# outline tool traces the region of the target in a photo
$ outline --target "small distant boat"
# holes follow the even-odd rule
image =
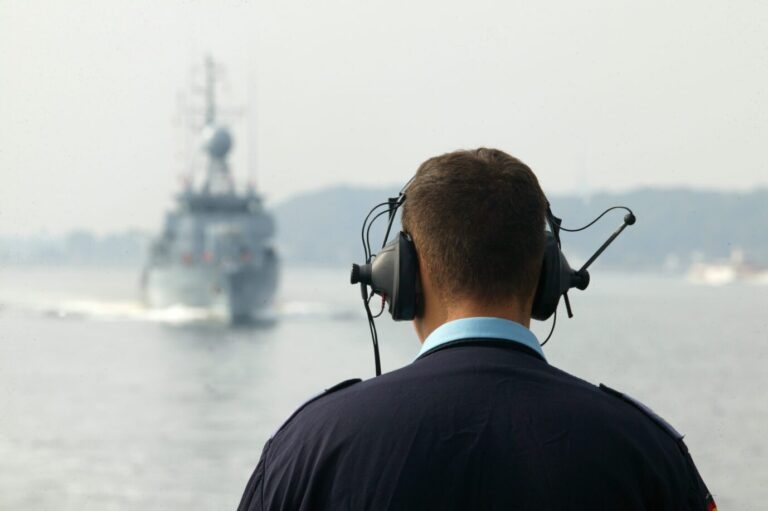
[[[742,250],[736,250],[733,251],[729,260],[716,263],[694,263],[690,268],[688,274],[688,280],[696,284],[713,285],[724,285],[738,282],[742,282],[762,284],[768,284],[768,267],[763,266],[746,261]]]
[[[278,258],[273,244],[274,224],[272,217],[264,208],[262,198],[250,187],[244,192],[237,191],[227,163],[227,156],[232,145],[232,137],[228,129],[217,121],[214,97],[215,78],[213,61],[209,58],[207,62],[206,115],[202,133],[204,150],[207,156],[207,173],[204,184],[198,188],[190,182],[177,197],[177,207],[167,213],[162,233],[153,241],[141,280],[144,303],[151,308],[165,308],[180,306],[208,310],[225,317],[235,324],[260,319],[270,306],[276,290],[278,275]]]

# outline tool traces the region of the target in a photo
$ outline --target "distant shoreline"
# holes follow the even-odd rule
[[[768,265],[768,236],[761,236],[764,219],[768,217],[768,187],[743,192],[704,190],[688,188],[642,188],[624,192],[600,192],[588,196],[556,195],[550,197],[554,213],[563,219],[563,225],[571,227],[584,225],[606,207],[620,204],[629,205],[635,212],[639,221],[607,251],[600,263],[604,268],[682,273],[696,263],[725,261],[735,249],[741,250],[750,263]],[[271,208],[277,220],[277,245],[283,261],[293,264],[320,265],[330,267],[350,264],[361,257],[360,230],[362,219],[371,206],[398,192],[394,187],[372,188],[368,187],[334,186],[298,195],[279,202]],[[65,235],[0,236],[0,266],[17,265],[65,265],[142,266],[153,230],[134,229],[100,235],[79,228]],[[622,217],[609,214],[593,228],[582,233],[563,235],[564,248],[570,260],[577,261],[582,255],[591,253],[618,224]],[[162,215],[158,210],[158,231]]]

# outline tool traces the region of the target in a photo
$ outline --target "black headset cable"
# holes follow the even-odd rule
[[[389,205],[389,202],[383,202],[378,204],[371,208],[369,212],[365,218],[361,230],[361,239],[364,251],[364,254],[366,262],[369,262],[371,257],[370,250],[370,244],[366,242],[366,226],[368,226],[368,231],[370,231],[370,227],[368,224],[369,219],[374,212],[381,207]],[[371,221],[372,224],[375,219],[380,215],[376,215]]]
[[[571,229],[560,226],[559,227],[560,230],[573,233],[582,231],[590,227],[600,220],[604,216],[610,211],[619,209],[627,211],[630,215],[634,216],[634,214],[630,208],[623,206],[612,206],[603,211],[602,213],[589,223],[579,228]]]
[[[550,331],[545,340],[539,345],[542,347],[547,344],[548,340],[549,341],[553,334],[555,328],[557,317],[557,310],[556,308],[553,314],[553,319]]]

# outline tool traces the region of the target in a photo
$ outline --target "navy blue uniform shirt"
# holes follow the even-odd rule
[[[592,385],[547,364],[532,332],[517,323],[491,318],[474,318],[445,324],[428,337],[416,362],[371,380],[343,382],[300,408],[264,446],[261,458],[245,490],[239,510],[289,510],[712,510],[715,506],[678,433],[648,409],[612,389]]]

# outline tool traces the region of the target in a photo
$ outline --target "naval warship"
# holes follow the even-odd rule
[[[272,217],[264,208],[262,197],[250,186],[243,192],[238,191],[226,160],[233,144],[233,138],[227,127],[218,122],[215,98],[215,67],[210,58],[206,60],[205,117],[202,133],[206,172],[203,182],[197,187],[191,180],[176,197],[176,207],[166,213],[162,233],[151,242],[148,260],[142,272],[142,295],[147,306],[155,308],[182,306],[206,309],[234,323],[239,323],[262,319],[270,307],[277,286],[278,272],[278,259],[273,243],[275,229]]]

